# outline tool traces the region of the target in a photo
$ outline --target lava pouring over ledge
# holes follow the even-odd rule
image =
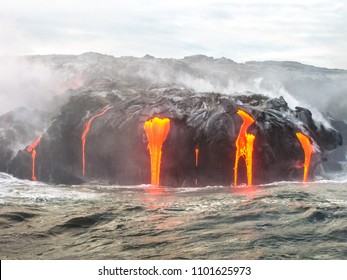
[[[249,114],[242,110],[238,108],[237,114],[243,119],[243,123],[241,126],[236,142],[236,153],[234,169],[234,185],[237,185],[238,174],[239,158],[243,157],[246,165],[247,175],[247,185],[250,186],[252,185],[252,179],[253,173],[252,169],[253,145],[255,138],[255,136],[247,133],[247,130],[255,121]]]
[[[112,105],[111,107],[107,107],[102,110],[102,111],[90,118],[86,124],[85,124],[81,139],[82,143],[82,174],[85,175],[85,152],[86,138],[88,133],[90,129],[90,126],[92,122],[94,119],[103,115],[108,111],[114,107]]]
[[[308,180],[308,175],[310,166],[311,158],[313,151],[313,147],[308,136],[300,132],[297,132],[296,135],[299,141],[304,152],[304,158],[305,156],[304,163],[304,171],[303,182],[305,182],[305,184]]]
[[[195,163],[196,167],[198,167],[199,155],[199,150],[197,147],[195,150]]]
[[[151,184],[155,186],[159,186],[160,178],[160,173],[162,150],[162,146],[169,132],[170,128],[170,119],[166,118],[161,119],[157,117],[149,120],[144,123],[144,130],[145,130],[148,142],[148,148],[150,153],[151,167]]]
[[[199,156],[199,150],[197,147],[195,150],[195,161],[196,171],[197,175],[195,181],[195,185],[199,184],[198,183],[198,173],[197,168],[198,170]]]
[[[35,173],[35,166],[36,152],[36,148],[39,143],[40,143],[42,136],[41,134],[31,145],[27,147],[27,150],[30,154],[31,152],[32,160],[32,180],[35,181],[37,180]]]

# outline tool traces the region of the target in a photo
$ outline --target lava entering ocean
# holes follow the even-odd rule
[[[342,135],[338,130],[315,121],[310,111],[300,107],[290,109],[282,98],[270,98],[258,95],[233,97],[217,93],[206,93],[202,94],[179,89],[170,89],[136,92],[136,99],[131,93],[103,94],[77,95],[62,106],[59,114],[44,122],[50,125],[34,129],[45,132],[34,153],[32,146],[27,152],[28,145],[14,156],[12,149],[18,142],[11,144],[12,140],[25,140],[22,130],[30,126],[20,124],[14,133],[5,131],[7,139],[0,137],[0,172],[7,172],[21,179],[35,179],[50,183],[72,185],[98,181],[113,184],[133,186],[143,184],[148,184],[180,187],[224,185],[242,185],[265,184],[280,180],[291,181],[311,181],[321,165],[327,171],[342,167],[336,164],[337,158],[330,163],[322,160],[338,147],[343,148]],[[12,118],[0,117],[0,129],[6,129]],[[86,118],[81,119],[85,112],[93,108],[97,109]],[[296,131],[307,136],[296,136]],[[33,173],[30,169],[33,156]],[[13,127],[17,126],[17,122],[13,122]]]
[[[32,179],[33,181],[37,180],[35,173],[35,166],[36,152],[36,148],[39,143],[40,143],[42,136],[41,134],[32,144],[27,147],[27,150],[30,154],[31,152],[32,160]]]
[[[198,166],[199,154],[199,150],[197,147],[195,150],[195,164],[197,168]]]
[[[299,141],[304,152],[304,158],[305,156],[304,163],[304,171],[303,182],[305,182],[305,184],[308,180],[308,177],[311,159],[311,158],[313,151],[313,147],[308,136],[300,132],[297,132],[296,135]]]
[[[199,150],[197,147],[195,150],[195,159],[196,173],[197,173],[195,181],[195,185],[199,184],[198,183],[198,171],[199,155]]]
[[[247,133],[247,130],[255,121],[249,114],[242,110],[238,108],[237,114],[243,119],[243,123],[241,126],[236,142],[236,153],[234,169],[234,185],[237,186],[238,172],[239,160],[242,156],[245,161],[247,173],[247,185],[250,186],[252,185],[252,175],[253,177],[252,169],[253,145],[255,136]]]
[[[170,119],[166,118],[162,119],[156,117],[149,120],[144,123],[144,129],[146,133],[148,142],[148,148],[150,153],[151,165],[151,184],[159,187],[160,177],[160,173],[162,150],[162,146],[169,132],[170,128]]]
[[[90,129],[90,126],[92,122],[94,119],[103,115],[108,111],[114,107],[112,105],[111,107],[107,107],[102,110],[102,111],[90,118],[86,124],[85,124],[81,139],[82,143],[82,174],[85,175],[85,152],[86,138],[88,133]]]

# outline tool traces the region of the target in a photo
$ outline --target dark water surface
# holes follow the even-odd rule
[[[0,259],[7,259],[347,259],[347,182],[323,181],[307,184],[283,182],[250,188],[246,187],[164,188],[158,190],[146,185],[129,187],[92,185],[76,186],[55,186],[16,179],[0,172]]]

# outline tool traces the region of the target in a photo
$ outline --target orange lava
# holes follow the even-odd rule
[[[35,173],[35,166],[36,152],[36,148],[40,141],[41,141],[42,135],[40,135],[35,141],[35,142],[31,144],[31,145],[27,147],[27,150],[30,154],[31,152],[32,160],[32,179],[33,181],[37,180]]]
[[[305,159],[304,160],[304,171],[303,182],[307,182],[310,165],[311,158],[313,151],[313,147],[308,136],[302,133],[298,132],[297,131],[296,135],[299,141],[304,152]]]
[[[196,168],[198,168],[199,156],[199,150],[197,147],[195,150],[195,162]],[[199,184],[198,183],[198,178],[196,178],[195,181],[195,185]]]
[[[98,117],[103,115],[112,108],[114,107],[112,105],[111,107],[107,107],[102,110],[102,111],[90,118],[86,124],[85,124],[81,139],[82,141],[82,173],[84,176],[85,172],[85,152],[86,138],[88,133],[90,129],[90,126],[93,120]]]
[[[162,146],[169,132],[170,128],[170,119],[166,118],[162,119],[156,117],[149,120],[144,123],[144,129],[146,133],[148,142],[148,146],[150,154],[151,162],[151,184],[159,187],[160,177],[160,171],[162,151]]]
[[[247,129],[256,121],[249,114],[242,110],[238,108],[237,114],[243,119],[243,123],[241,126],[236,142],[236,153],[234,169],[234,185],[237,186],[239,160],[242,156],[245,161],[247,173],[247,185],[250,186],[252,185],[252,166],[253,148],[253,144],[256,136],[247,133]]]

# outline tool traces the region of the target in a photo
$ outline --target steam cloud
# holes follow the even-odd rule
[[[307,107],[319,118],[324,121],[319,112],[328,112],[335,117],[347,121],[347,100],[345,96],[347,89],[347,71],[341,70],[332,70],[305,65],[293,62],[252,62],[240,64],[225,58],[216,59],[200,55],[193,56],[182,59],[157,59],[148,55],[142,58],[126,57],[115,57],[91,53],[87,53],[77,56],[61,56],[57,55],[24,57],[0,57],[0,98],[1,102],[0,115],[19,106],[24,106],[28,108],[51,109],[48,105],[54,96],[61,95],[69,89],[75,89],[85,85],[96,91],[101,91],[99,84],[106,80],[113,83],[114,90],[136,90],[156,87],[179,86],[191,89],[198,92],[216,92],[233,95],[258,93],[273,97],[283,96],[291,108],[298,106]]]
[[[35,61],[31,60],[26,57],[15,57],[0,57],[0,98],[1,102],[0,111],[0,115],[21,106],[32,109],[46,110],[48,105],[54,96],[64,93],[67,89],[79,86],[78,84],[73,84],[73,80],[71,74],[65,73],[59,70],[55,70],[50,66],[39,61]]]

